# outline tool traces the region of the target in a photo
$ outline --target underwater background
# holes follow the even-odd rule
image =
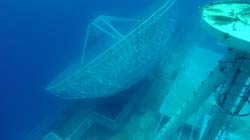
[[[45,92],[45,87],[55,74],[69,64],[75,57],[80,55],[84,38],[85,30],[88,23],[100,14],[114,15],[119,16],[129,16],[137,12],[154,3],[154,1],[148,0],[85,0],[32,0],[1,0],[0,3],[0,140],[18,140],[25,136],[30,131],[43,120],[55,114],[56,110],[67,102]]]
[[[122,17],[132,17],[143,11],[156,3],[152,0],[60,0],[5,0],[1,0],[0,3],[0,140],[20,140],[26,136],[32,129],[45,120],[49,120],[55,116],[60,109],[72,101],[63,100],[45,92],[45,88],[54,76],[64,68],[81,55],[86,27],[94,18],[101,14]],[[199,16],[199,7],[211,1],[207,0],[179,0],[179,12],[177,24],[177,29],[174,34],[179,34],[178,38],[174,41],[181,42],[184,37],[190,44],[197,43],[197,37],[203,41],[204,47],[214,46],[212,39],[200,35]]]

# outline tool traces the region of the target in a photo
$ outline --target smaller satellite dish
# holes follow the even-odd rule
[[[213,3],[208,5],[203,8],[202,15],[202,25],[203,23],[205,29],[212,34],[227,44],[231,47],[246,52],[250,53],[250,3],[236,2],[216,2],[218,3]]]

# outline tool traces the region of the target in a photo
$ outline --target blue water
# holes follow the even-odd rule
[[[0,140],[18,140],[22,138],[44,119],[54,115],[56,110],[68,102],[46,93],[44,89],[50,80],[60,71],[77,57],[80,56],[86,27],[88,23],[100,14],[128,17],[148,7],[155,2],[151,0],[67,0],[63,1],[59,0],[0,0]],[[182,0],[182,11],[186,10],[190,12],[183,16],[179,23],[180,25],[184,25],[185,19],[195,17],[194,11],[197,10],[190,7],[197,7],[199,2],[190,3]],[[187,23],[190,27],[192,23]]]

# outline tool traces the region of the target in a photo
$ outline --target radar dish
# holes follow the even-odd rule
[[[93,39],[87,38],[84,47],[88,47],[86,44],[92,44],[91,48],[98,46],[99,54],[94,56],[91,54],[92,59],[85,61],[87,53],[81,59],[82,64],[75,68],[66,71],[48,85],[47,89],[50,93],[66,99],[95,98],[109,96],[119,92],[135,84],[144,78],[145,76],[161,58],[167,49],[167,43],[173,31],[175,23],[175,1],[169,0],[155,12],[128,33],[122,31],[129,29],[127,28],[119,28],[113,24],[117,21],[126,22],[126,24],[134,22],[134,20],[131,21],[125,18],[102,16],[99,17],[91,23],[87,32],[89,36],[96,37]],[[98,51],[95,48],[94,52]]]

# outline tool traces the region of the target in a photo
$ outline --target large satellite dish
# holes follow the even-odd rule
[[[47,86],[47,90],[51,93],[62,98],[68,99],[91,98],[103,97],[115,94],[133,85],[142,79],[153,67],[156,64],[167,49],[167,43],[174,29],[175,18],[175,1],[171,0],[167,0],[160,8],[128,33],[124,33],[111,22],[117,20],[124,21],[124,18],[118,18],[103,16],[99,17],[91,23],[89,32],[97,36],[91,44],[96,44],[106,46],[106,44],[111,43],[112,44],[92,59],[92,60],[66,72],[54,80]],[[104,34],[100,33],[96,34],[101,30]],[[113,37],[113,40],[108,39]],[[101,43],[98,41],[104,41]]]

